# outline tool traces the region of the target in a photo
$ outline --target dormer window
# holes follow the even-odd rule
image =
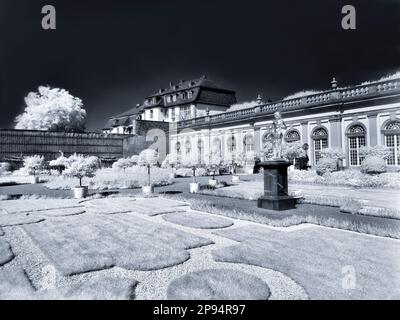
[[[170,103],[171,101],[171,96],[167,96],[166,99],[167,103]]]
[[[182,94],[181,92],[181,98],[183,101],[186,97],[186,95],[184,91]]]
[[[175,102],[177,101],[177,95],[174,94],[172,97],[172,101]]]
[[[189,91],[187,94],[187,95],[189,99],[193,98],[193,91]]]
[[[155,104],[157,103],[157,101],[156,97],[153,97],[152,99],[152,103]]]

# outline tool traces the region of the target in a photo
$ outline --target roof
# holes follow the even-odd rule
[[[218,91],[226,92],[228,93],[235,94],[235,91],[226,89],[221,87],[217,85],[205,76],[200,77],[200,78],[192,80],[180,80],[177,84],[170,83],[169,87],[161,89],[156,93],[147,97],[148,98],[163,96],[169,94],[187,90],[200,87],[208,89],[212,89]]]

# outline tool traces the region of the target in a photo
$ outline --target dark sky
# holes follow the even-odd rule
[[[23,99],[29,91],[36,90],[40,84],[65,88],[82,99],[88,112],[88,130],[99,130],[109,116],[125,111],[150,94],[172,81],[195,78],[204,75],[227,88],[236,90],[238,101],[249,101],[261,92],[264,98],[278,99],[302,89],[321,89],[329,87],[332,76],[336,76],[341,85],[355,84],[400,70],[400,0],[327,0],[281,1],[169,0],[115,0],[111,1],[91,0],[0,0],[0,128],[12,127],[14,117],[24,109]],[[46,4],[53,4],[57,10],[57,31],[45,31],[41,29],[41,7]],[[357,30],[347,32],[341,28],[341,7],[346,4],[353,4],[357,10]]]

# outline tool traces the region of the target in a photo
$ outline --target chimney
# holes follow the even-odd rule
[[[256,101],[258,105],[261,105],[263,102],[261,95],[262,94],[258,94]]]
[[[333,90],[337,89],[338,83],[335,77],[334,76],[331,82],[332,89],[335,89]]]

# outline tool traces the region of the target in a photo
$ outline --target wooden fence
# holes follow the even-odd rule
[[[62,151],[66,157],[75,153],[80,154],[97,156],[104,161],[112,161],[117,159],[123,157],[123,144],[124,136],[113,134],[85,133],[67,133],[40,131],[0,129],[0,162],[12,162],[17,161],[25,156],[36,155],[43,155],[47,161],[56,159]]]

